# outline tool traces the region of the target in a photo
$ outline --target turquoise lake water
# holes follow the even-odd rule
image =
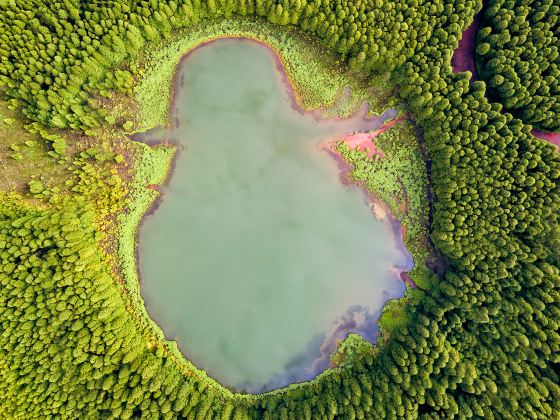
[[[353,330],[373,341],[378,333],[375,323],[386,300],[402,296],[405,287],[398,274],[413,263],[402,245],[398,226],[374,217],[371,204],[359,188],[342,184],[338,162],[320,146],[325,141],[356,130],[373,129],[395,113],[388,112],[383,118],[368,120],[361,115],[345,121],[319,121],[295,108],[271,50],[248,40],[219,40],[198,49],[187,56],[178,69],[177,90],[171,112],[173,127],[165,134],[180,144],[181,150],[176,159],[175,168],[156,211],[145,218],[140,230],[139,265],[142,282],[141,291],[149,313],[170,339],[175,340],[186,357],[224,385],[257,393],[311,378],[328,366],[328,356],[337,340]]]

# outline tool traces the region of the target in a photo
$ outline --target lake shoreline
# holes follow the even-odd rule
[[[271,53],[274,60],[275,66],[288,93],[292,107],[300,113],[311,115],[318,121],[334,119],[341,120],[347,119],[342,117],[330,118],[323,118],[320,110],[307,111],[302,105],[301,99],[296,86],[289,77],[284,63],[279,53],[271,46],[259,39],[239,36],[218,36],[202,42],[184,53],[181,58],[173,75],[172,82],[172,88],[169,105],[167,109],[167,129],[173,124],[171,116],[176,105],[179,82],[179,67],[192,53],[209,44],[224,39],[230,39],[254,42],[265,47]],[[168,187],[176,167],[179,156],[185,148],[172,138],[168,137],[162,142],[156,142],[148,140],[136,140],[150,146],[162,147],[173,147],[174,152],[165,170],[166,175],[162,176],[163,168],[153,168],[160,172],[159,181],[143,185],[144,191],[152,197],[144,203],[144,210],[136,225],[134,237],[134,256],[136,264],[136,274],[138,286],[142,284],[139,255],[140,251],[139,232],[145,220],[156,212],[165,196],[164,188]],[[163,344],[174,356],[182,358],[183,366],[187,361],[188,370],[192,372],[193,368],[200,373],[203,378],[209,380],[226,389],[229,388],[212,378],[206,375],[204,370],[194,365],[183,352],[175,348],[169,349],[170,339],[165,336],[165,332],[152,316],[148,316],[148,323],[154,325],[163,335],[158,341],[164,340]],[[402,227],[399,222],[393,219],[389,210],[389,217],[391,217],[391,225],[394,231],[394,223],[398,224],[402,233]],[[391,120],[392,124],[403,118],[403,114]],[[145,314],[146,308],[144,300],[138,292]],[[374,201],[388,208],[379,198],[375,197]],[[363,118],[369,121],[376,118],[383,118],[383,115],[379,117]],[[328,371],[315,372],[314,377]],[[281,387],[267,392],[272,392],[285,388]],[[366,195],[372,198],[373,194],[369,191]],[[403,242],[403,249],[407,252]],[[310,381],[299,382],[305,383]]]
[[[340,142],[344,142],[351,148],[360,150],[366,153],[368,157],[373,159],[376,155],[381,159],[386,158],[384,152],[376,146],[374,139],[381,134],[388,130],[395,124],[406,119],[406,114],[401,114],[395,118],[385,121],[381,127],[373,131],[344,136],[335,140],[329,140],[322,143],[321,146],[337,163],[340,173],[339,178],[341,183],[348,186],[357,185],[364,195],[364,200],[366,204],[372,208],[372,212],[375,218],[379,220],[388,220],[394,232],[398,230],[401,243],[400,247],[405,253],[410,254],[405,244],[407,237],[407,228],[402,222],[398,220],[388,204],[374,192],[366,189],[362,183],[351,180],[349,175],[352,170],[351,164],[345,160],[341,153],[336,150],[336,144]],[[408,274],[414,267],[414,262],[412,256],[413,266],[408,270],[399,272],[399,278],[409,287],[417,287]],[[403,216],[408,212],[408,208],[405,208]],[[353,141],[357,136],[361,136],[357,141]]]

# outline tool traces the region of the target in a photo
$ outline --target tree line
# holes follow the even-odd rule
[[[129,92],[132,85],[133,76],[129,68],[114,69],[136,55],[147,43],[159,41],[168,37],[171,31],[191,26],[206,19],[231,16],[235,14],[262,17],[279,24],[293,24],[319,36],[327,46],[343,56],[356,68],[386,72],[403,63],[414,51],[416,47],[426,42],[434,27],[437,15],[443,12],[443,3],[418,2],[422,7],[414,7],[398,1],[388,3],[388,7],[377,7],[373,1],[274,0],[243,0],[115,1],[103,6],[93,2],[78,4],[67,0],[59,1],[24,0],[20,2],[6,1],[0,4],[0,83],[9,97],[19,104],[29,118],[57,128],[86,129],[112,122],[106,110],[98,106],[94,99],[102,91]]]
[[[517,1],[489,0],[485,8],[483,24],[478,33],[476,51],[481,77],[489,84],[491,94],[497,98],[507,110],[525,122],[537,128],[550,131],[560,130],[560,1],[556,0],[538,0]]]

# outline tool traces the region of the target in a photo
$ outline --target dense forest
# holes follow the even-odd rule
[[[482,78],[489,84],[491,92],[507,110],[526,123],[543,130],[560,131],[560,2],[556,0],[534,1],[514,1],[489,0],[483,13],[484,23],[478,35],[477,56]]]
[[[281,0],[73,1],[0,0],[0,90],[29,119],[48,127],[89,132],[96,127],[119,130],[125,121],[115,120],[99,99],[101,92],[128,93],[136,76],[126,62],[148,44],[166,39],[174,31],[205,20],[246,15],[281,25],[295,25],[321,39],[325,47],[340,55],[352,68],[368,74],[391,72],[391,80],[416,121],[428,153],[433,198],[431,240],[448,261],[446,273],[425,272],[427,287],[414,289],[405,309],[411,321],[394,329],[386,343],[309,383],[253,397],[234,394],[206,379],[182,371],[161,345],[146,341],[136,329],[125,306],[101,242],[95,207],[72,195],[47,205],[5,194],[0,197],[0,414],[5,418],[283,418],[552,418],[560,412],[560,266],[559,262],[560,234],[558,222],[560,159],[555,147],[531,137],[529,121],[543,128],[558,128],[556,46],[558,8],[549,3],[489,2],[485,15],[496,34],[483,27],[477,52],[483,58],[501,54],[511,62],[488,61],[484,66],[493,70],[488,82],[515,117],[487,99],[484,81],[470,83],[467,73],[452,74],[450,60],[462,33],[482,6],[480,1]],[[528,53],[523,62],[509,55],[510,38]]]

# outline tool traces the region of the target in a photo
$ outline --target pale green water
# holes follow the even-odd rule
[[[327,366],[325,354],[333,350],[334,339],[356,330],[371,339],[376,337],[378,313],[388,298],[401,296],[405,287],[396,274],[411,265],[410,257],[404,250],[390,223],[376,220],[358,188],[341,184],[336,160],[318,146],[322,141],[338,134],[380,125],[381,120],[364,121],[362,117],[343,122],[318,122],[294,109],[270,51],[252,41],[220,40],[193,52],[181,65],[173,118],[176,125],[171,135],[184,146],[160,206],[154,214],[145,219],[140,232],[140,266],[143,296],[150,314],[187,357],[223,384],[256,392],[311,378]]]

